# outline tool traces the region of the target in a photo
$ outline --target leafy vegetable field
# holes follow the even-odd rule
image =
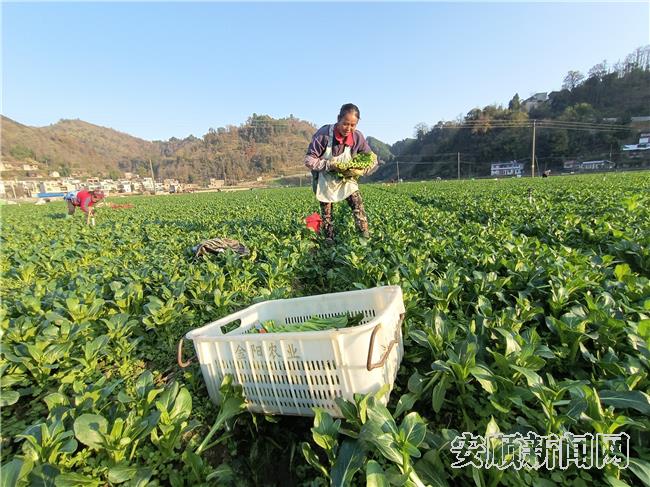
[[[2,485],[173,485],[417,485],[650,486],[650,352],[650,173],[523,180],[478,181],[366,185],[362,188],[373,238],[358,239],[346,204],[336,206],[337,245],[321,247],[302,220],[318,206],[308,189],[294,189],[126,198],[133,208],[101,208],[94,228],[83,226],[81,217],[66,221],[64,203],[2,207],[1,347]],[[176,344],[183,333],[261,300],[334,292],[399,283],[407,310],[403,327],[405,355],[387,409],[368,396],[341,405],[346,417],[340,421],[319,410],[314,418],[255,416],[242,409],[240,390],[225,380],[223,408],[211,404],[197,364],[181,371],[176,363]],[[621,470],[615,465],[524,468],[495,468],[483,463],[455,468],[454,441],[464,434],[628,434],[630,463]],[[191,248],[202,240],[216,236],[238,239],[252,251],[246,258],[232,253],[194,260]],[[511,461],[514,452],[496,448],[494,461]]]

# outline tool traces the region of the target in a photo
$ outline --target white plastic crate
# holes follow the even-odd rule
[[[388,383],[391,390],[403,355],[401,324],[405,310],[400,286],[385,286],[371,289],[261,302],[187,333],[185,338],[192,340],[211,399],[219,404],[219,387],[225,374],[232,375],[235,383],[242,385],[249,411],[275,414],[313,416],[312,407],[321,407],[337,418],[342,416],[334,398],[342,397],[352,401],[354,393],[375,392]],[[313,316],[328,317],[343,313],[355,314],[363,311],[364,319],[360,325],[348,328],[306,332],[276,333],[250,333],[258,323],[268,320],[287,324],[304,322]],[[222,327],[239,320],[239,327],[223,335]],[[182,338],[178,348],[178,363],[182,366]],[[388,399],[388,394],[383,397],[384,405]]]

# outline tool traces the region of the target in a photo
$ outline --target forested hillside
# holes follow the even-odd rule
[[[243,125],[213,128],[200,138],[192,135],[182,139],[172,138],[167,141],[146,141],[117,131],[78,120],[63,120],[46,127],[31,127],[20,124],[6,117],[2,116],[2,131],[3,135],[2,154],[4,163],[37,163],[42,173],[57,171],[63,175],[74,173],[117,177],[125,171],[148,175],[150,159],[157,177],[175,177],[188,182],[199,182],[211,177],[238,180],[260,175],[301,170],[305,150],[316,128],[313,124],[293,117],[274,119],[268,116],[254,114]]]
[[[620,153],[621,144],[637,142],[640,131],[648,130],[644,123],[631,123],[632,117],[650,116],[650,46],[637,49],[624,60],[610,67],[605,60],[591,68],[586,76],[577,71],[570,71],[565,78],[561,90],[550,92],[543,100],[523,100],[518,93],[514,95],[507,105],[489,105],[482,108],[473,108],[461,119],[453,121],[440,121],[430,127],[423,123],[416,125],[414,137],[396,142],[390,149],[394,160],[400,160],[400,177],[412,178],[431,177],[457,177],[459,165],[462,178],[490,175],[490,164],[494,162],[518,160],[530,165],[533,130],[531,121],[536,120],[535,141],[536,161],[540,168],[559,170],[566,159],[613,159],[625,157]],[[372,177],[377,180],[396,178],[396,167],[394,163],[385,165]],[[624,130],[608,130],[606,125],[625,125]]]

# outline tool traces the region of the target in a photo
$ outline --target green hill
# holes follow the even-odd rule
[[[32,127],[23,125],[2,115],[1,121],[2,137],[2,158],[5,163],[26,162],[37,162],[44,172],[56,170],[65,174],[75,172],[85,174],[97,174],[108,175],[118,170],[120,162],[134,159],[147,160],[160,152],[155,143],[143,140],[118,131],[79,120],[63,120],[45,127]]]
[[[85,175],[118,176],[125,171],[148,175],[150,159],[157,177],[176,177],[184,181],[200,181],[212,177],[234,179],[242,179],[263,174],[276,174],[301,168],[305,150],[315,130],[313,124],[291,117],[277,120],[267,116],[252,115],[242,126],[212,129],[201,138],[192,136],[182,139],[173,138],[167,141],[146,141],[115,130],[79,120],[62,120],[47,127],[30,127],[2,116],[2,158],[5,163],[38,163],[41,175],[56,170],[64,175],[75,173]]]
[[[202,138],[190,137],[182,140],[173,138],[165,142],[159,142],[160,154],[153,170],[162,177],[177,177],[183,181],[194,182],[212,177],[230,180],[239,180],[262,175],[280,175],[302,171],[305,151],[316,129],[312,123],[292,117],[277,119],[264,115],[253,114],[246,122],[238,127],[233,126],[211,129]],[[137,160],[135,164],[120,166],[124,170],[138,170]]]

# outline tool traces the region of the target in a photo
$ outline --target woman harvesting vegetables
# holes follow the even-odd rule
[[[79,207],[83,212],[87,214],[87,225],[94,224],[94,212],[93,205],[105,197],[103,191],[97,190],[90,190],[82,189],[79,191],[74,191],[67,193],[64,197],[64,199],[67,203],[68,209],[68,213],[67,217],[69,218],[74,214],[77,207]]]
[[[332,242],[334,235],[332,212],[332,203],[346,200],[352,211],[358,231],[366,238],[369,238],[368,224],[357,180],[361,176],[369,173],[377,166],[377,157],[372,151],[362,133],[356,129],[360,116],[358,107],[353,104],[346,104],[341,107],[337,123],[323,126],[315,133],[307,150],[305,165],[312,170],[312,188],[320,204],[322,217],[322,230],[326,239]]]

